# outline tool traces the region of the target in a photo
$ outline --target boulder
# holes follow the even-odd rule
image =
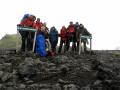
[[[0,71],[0,77],[1,79],[4,73],[3,71]]]
[[[1,80],[4,82],[10,79],[12,79],[12,74],[7,72],[5,72],[2,77]]]
[[[51,89],[56,90],[62,90],[62,88],[61,88],[59,83],[56,84],[52,86],[54,87]]]
[[[78,90],[77,86],[73,84],[68,84],[70,85],[64,85],[64,90]]]
[[[62,64],[66,63],[70,61],[68,57],[63,55],[59,56],[57,56],[54,58],[54,62],[58,64]]]
[[[25,89],[26,87],[26,85],[24,84],[19,84],[19,87],[17,88],[21,89]]]
[[[12,72],[12,63],[5,63],[3,64],[5,68],[4,72],[5,71],[8,72]]]

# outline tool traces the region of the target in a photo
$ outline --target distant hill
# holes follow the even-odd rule
[[[20,37],[19,40],[17,34],[11,34],[13,35],[6,34],[0,41],[0,49],[15,49],[16,48],[16,44],[18,40],[19,42],[20,45]]]

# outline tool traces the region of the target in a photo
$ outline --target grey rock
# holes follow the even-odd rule
[[[35,84],[37,83],[30,85],[32,87],[39,87],[39,84]]]
[[[10,72],[12,72],[12,63],[5,63],[3,64],[5,68],[5,71]]]
[[[0,58],[0,62],[1,64],[4,63],[4,59],[2,58]]]
[[[57,63],[61,64],[62,62],[62,64],[65,63],[69,62],[70,61],[68,57],[63,55],[62,56],[58,56],[54,58],[56,63]]]
[[[5,73],[4,73],[2,78],[0,79],[4,82],[7,81],[7,80],[12,78],[12,74],[7,72]]]
[[[15,90],[14,87],[6,87],[6,89],[4,90]]]
[[[33,65],[34,64],[34,60],[30,57],[31,58],[25,58],[25,61],[23,63],[27,65]]]
[[[69,68],[67,66],[63,65],[60,67],[60,70],[62,75],[66,75],[69,70]]]
[[[29,80],[28,80],[24,83],[29,84],[31,84],[35,81]]]
[[[41,90],[44,89],[42,90],[46,89],[44,90],[51,90],[49,89],[53,87],[49,84],[39,84],[39,88],[41,88]]]
[[[103,82],[100,80],[96,80],[93,84],[93,85],[97,86],[95,85],[99,85]]]
[[[4,73],[3,71],[0,71],[0,77],[1,79]]]
[[[19,84],[19,88],[21,89],[25,89],[26,87],[26,85],[24,84]]]
[[[10,66],[9,67],[13,64],[9,63],[5,63],[2,65],[6,66]]]
[[[83,71],[91,71],[91,66],[86,64],[83,64],[82,62],[81,66]]]
[[[87,86],[81,88],[81,90],[91,90],[89,83]]]
[[[0,64],[0,71],[5,70],[5,66],[2,64]]]
[[[34,62],[32,58],[26,58],[25,61],[18,66],[18,73],[21,74],[25,75],[28,74],[34,74],[36,72],[34,66]]]
[[[13,87],[13,82],[7,82],[5,85],[8,87]]]
[[[54,84],[52,89],[55,90],[62,90],[59,83],[55,85]]]
[[[72,84],[68,84],[70,85],[64,85],[64,90],[78,90],[76,85]]]
[[[24,64],[20,65],[18,69],[18,73],[23,75],[32,74],[33,72],[32,73],[33,69],[33,66],[29,65],[22,65]]]
[[[36,65],[42,65],[44,63],[38,59],[40,58],[33,60],[33,63]]]
[[[3,86],[3,84],[0,84],[0,88],[4,87]]]
[[[69,81],[65,81],[61,79],[59,79],[58,82],[60,84],[70,84],[70,82]]]
[[[18,75],[13,75],[13,79],[12,79],[15,86],[17,84],[18,80]]]

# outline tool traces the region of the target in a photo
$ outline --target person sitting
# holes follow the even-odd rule
[[[61,53],[62,47],[64,43],[64,53],[66,48],[65,45],[67,37],[66,34],[67,34],[67,30],[65,26],[63,26],[60,32],[59,36],[61,37],[60,41],[60,45],[59,48],[58,53]]]

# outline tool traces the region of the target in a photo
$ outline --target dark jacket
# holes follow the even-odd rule
[[[69,33],[74,33],[75,31],[74,25],[69,25],[68,28]]]
[[[80,28],[79,24],[77,25],[75,25],[75,36],[77,41],[79,41],[80,37]]]
[[[80,28],[80,34],[84,35],[89,36],[91,35],[86,28]]]
[[[86,28],[82,27],[80,27],[80,34],[83,35],[87,36],[91,36],[91,35],[87,30]],[[82,38],[81,41],[82,42],[87,42],[88,44],[88,40],[86,38]]]
[[[50,30],[49,37],[50,43],[58,43],[58,32],[55,27],[52,27]]]

